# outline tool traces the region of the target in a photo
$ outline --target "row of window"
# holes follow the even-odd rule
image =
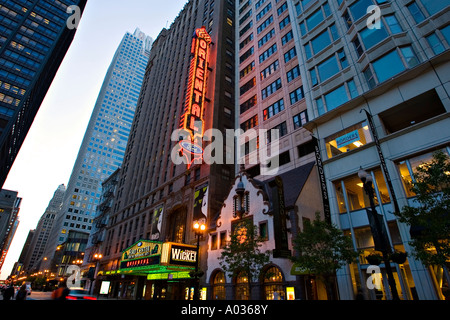
[[[370,202],[361,185],[361,181],[356,173],[352,175],[334,182],[334,185],[338,207],[340,213],[345,213],[370,207]],[[407,197],[414,197],[416,194],[411,190],[412,184],[414,181],[414,175],[417,171],[417,168],[425,163],[429,163],[432,159],[432,152],[401,161],[396,164],[399,175],[403,184],[404,190]],[[369,172],[372,175],[375,192],[374,200],[376,205],[391,203],[391,198],[381,168],[375,168]],[[448,154],[448,149],[442,149],[446,154]]]

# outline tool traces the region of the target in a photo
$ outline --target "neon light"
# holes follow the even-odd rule
[[[192,57],[190,67],[188,87],[185,103],[184,115],[180,118],[180,127],[190,133],[191,141],[184,140],[180,145],[182,151],[185,151],[201,159],[203,152],[200,142],[204,132],[204,119],[205,99],[207,80],[207,73],[209,53],[209,46],[211,42],[211,38],[204,27],[196,30],[195,34],[192,41],[191,50]],[[189,168],[194,160],[187,164]],[[201,152],[197,149],[200,148]]]

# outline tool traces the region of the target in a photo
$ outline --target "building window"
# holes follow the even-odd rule
[[[259,34],[269,26],[273,21],[273,17],[272,14],[269,18],[264,21],[261,25],[257,27],[257,34]]]
[[[428,43],[433,51],[434,54],[436,55],[441,53],[446,50],[445,49],[443,44],[439,38],[436,33],[434,33],[426,37]]]
[[[260,55],[259,56],[259,63],[261,63],[263,62],[273,54],[277,51],[277,47],[276,43],[274,44]]]
[[[287,79],[288,84],[290,82],[296,78],[300,76],[300,70],[298,65],[297,65],[286,73]]]
[[[316,104],[319,115],[323,114],[334,109],[347,102],[358,95],[355,84],[353,80],[346,81],[347,82],[323,96],[325,101],[325,105],[322,97],[316,98]]]
[[[244,132],[258,125],[258,115],[254,115],[254,116],[241,124],[241,128]]]
[[[285,63],[286,63],[296,56],[297,56],[296,50],[295,47],[293,47],[287,51],[284,55],[284,59]]]
[[[306,55],[308,59],[313,55],[311,54],[316,54],[328,46],[333,42],[337,40],[339,36],[338,35],[337,30],[335,25],[334,24],[325,30],[320,34],[313,39],[311,40],[311,44],[308,43],[304,46]],[[313,52],[311,52],[311,47],[312,49]]]
[[[240,106],[240,114],[241,114],[255,106],[257,103],[257,97],[255,94],[254,96],[250,98],[250,99],[246,101],[242,104]]]
[[[268,144],[272,142],[272,130],[279,131],[276,133],[274,133],[274,139],[275,137],[278,139],[287,134],[287,126],[285,121],[276,126],[266,132],[266,143]]]
[[[281,80],[281,78],[279,78],[262,90],[261,91],[262,99],[264,99],[268,97],[272,94],[278,90],[282,87]]]
[[[287,16],[279,23],[280,30],[281,30],[285,27],[290,23],[290,18],[291,17]]]
[[[242,96],[244,94],[256,85],[256,78],[254,77],[251,79],[242,86],[240,88],[240,95]]]
[[[225,248],[226,244],[227,246],[227,242],[226,235],[227,235],[226,231],[220,233],[220,237],[219,242],[220,240],[219,247],[221,249]]]
[[[419,23],[426,19],[424,15],[418,6],[416,2],[412,2],[411,4],[407,5],[407,7],[410,13],[414,19],[416,23]]]
[[[268,33],[263,36],[258,42],[258,48],[262,46],[270,40],[275,34],[275,29],[271,29]]]
[[[218,246],[217,245],[217,234],[215,233],[216,234],[211,234],[211,249],[209,250],[217,250]]]
[[[438,12],[445,8],[447,5],[448,7],[448,1],[444,1],[428,0],[420,0],[420,1],[427,11],[430,16],[433,15]]]
[[[249,300],[250,296],[249,295],[249,284],[248,277],[245,271],[240,271],[237,276],[236,278],[235,295],[236,300]]]
[[[294,130],[301,127],[308,122],[308,121],[307,110],[303,111],[293,117]]]
[[[279,68],[279,60],[277,60],[275,61],[263,70],[260,72],[261,80],[265,79],[266,78],[273,73]]]
[[[390,79],[407,68],[411,68],[417,65],[420,62],[410,46],[406,46],[399,49],[394,50],[373,62],[372,65],[378,80],[378,83],[380,83]]]
[[[275,267],[271,267],[265,272],[264,277],[264,294],[265,300],[285,300],[285,293],[283,287],[283,277],[281,272],[279,268]]]
[[[346,213],[350,211],[358,210],[370,207],[370,202],[368,197],[363,188],[363,184],[357,174],[353,175],[333,183],[336,191],[336,197],[340,213]],[[391,201],[385,180],[381,169],[377,168],[370,172],[374,178],[373,181],[375,191],[376,190],[374,198],[375,206],[380,204],[378,193],[381,198],[381,203],[385,204]],[[348,203],[348,209],[346,204],[346,203]]]
[[[293,91],[289,94],[290,98],[290,101],[291,105],[299,101],[304,98],[304,95],[303,86],[300,87]]]
[[[414,176],[417,172],[417,168],[432,161],[433,151],[428,153],[424,154],[414,157],[408,159],[397,163],[397,167],[400,175],[405,192],[407,197],[413,197],[416,195],[411,189],[415,181]],[[447,154],[449,154],[447,149],[440,150]]]
[[[325,140],[328,158],[332,158],[333,157],[353,150],[373,141],[368,125],[366,121],[364,121],[339,132],[328,137]]]
[[[240,71],[240,78],[242,78],[246,76],[248,74],[253,70],[254,70],[255,66],[255,62],[253,61],[248,65],[244,68],[244,69]]]
[[[264,222],[259,222],[259,234],[260,238],[266,241],[269,239],[268,229],[268,225],[267,221],[262,221]]]
[[[291,29],[289,32],[284,35],[281,39],[282,41],[282,45],[284,45],[290,41],[292,38],[293,40],[293,33]]]
[[[267,108],[263,110],[263,120],[266,120],[270,118],[275,115],[284,110],[284,101],[285,100],[281,99],[280,100],[276,102]]]
[[[214,276],[213,285],[213,300],[226,300],[225,283],[226,281],[224,272],[220,271]]]
[[[308,155],[314,152],[315,150],[315,143],[314,141],[310,141],[308,142],[297,146],[298,153],[298,157],[300,158]]]

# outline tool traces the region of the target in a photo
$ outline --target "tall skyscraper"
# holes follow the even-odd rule
[[[22,263],[24,270],[31,273],[34,270],[38,271],[42,259],[46,258],[44,255],[45,249],[54,224],[55,219],[62,205],[66,189],[63,183],[58,187],[48,205],[45,211],[42,215],[37,225],[31,242]]]
[[[314,160],[314,145],[310,132],[302,127],[308,120],[306,102],[304,98],[304,81],[300,74],[299,63],[293,34],[295,27],[293,21],[295,17],[294,12],[287,1],[264,0],[254,1],[239,2],[239,23],[238,27],[239,41],[239,81],[239,126],[244,132],[240,141],[240,149],[247,172],[258,179],[263,180],[273,178],[273,174],[264,175],[265,171],[281,174],[307,164]],[[268,147],[277,142],[279,149],[275,156],[279,162],[277,168],[272,158],[266,159],[259,157],[261,148]],[[273,162],[275,171],[264,169],[268,162]],[[265,133],[259,130],[256,136],[251,129],[257,130],[262,129],[269,130]],[[277,138],[272,130],[278,130],[278,140],[274,142]]]
[[[392,299],[395,287],[400,299],[442,299],[445,282],[442,266],[426,267],[412,255],[410,227],[397,220],[394,213],[406,205],[414,205],[415,194],[410,190],[417,167],[430,160],[433,152],[440,149],[449,155],[450,149],[449,91],[450,57],[450,1],[417,0],[413,1],[357,0],[317,1],[291,1],[297,17],[294,32],[310,122],[305,126],[318,138],[330,204],[332,221],[352,237],[355,247],[363,252],[357,262],[337,272],[340,299],[353,299],[360,289],[368,299]],[[381,266],[383,282],[378,293],[367,286],[369,262],[366,258],[376,247],[373,225],[369,221],[370,202],[358,173],[361,167],[372,177],[375,193],[376,211],[382,216],[390,247],[395,250],[409,253],[408,259],[402,264],[390,262],[396,286],[389,286],[385,280],[385,266]]]
[[[18,193],[16,191],[12,191],[3,189],[0,192],[0,255],[0,271],[2,267],[6,257],[8,250],[13,238],[19,222],[18,217],[21,201],[22,199],[18,197]]]
[[[87,1],[83,0],[41,1],[42,0],[20,1],[1,0],[0,5],[0,187],[3,185],[14,161],[57,71],[74,37],[76,29],[67,27],[66,21],[70,14],[66,11],[70,5],[77,5],[83,11]]]
[[[132,34],[127,32],[123,38],[114,56],[106,75],[77,156],[67,188],[62,207],[56,218],[55,223],[47,248],[46,256],[53,256],[55,250],[58,245],[66,241],[69,231],[82,233],[88,235],[100,200],[101,191],[101,183],[115,171],[122,163],[125,154],[125,150],[133,119],[152,43],[152,39],[138,29]],[[81,253],[87,244],[84,243],[84,248],[79,248]]]
[[[121,261],[123,251],[134,244],[140,248],[144,246],[157,252],[161,246],[155,246],[155,241],[192,251],[195,238],[192,226],[194,220],[213,221],[216,214],[221,207],[234,175],[234,164],[215,164],[182,162],[175,164],[171,156],[174,152],[182,157],[193,152],[199,158],[202,153],[200,149],[207,148],[209,143],[201,140],[202,134],[212,127],[225,133],[225,129],[234,129],[235,55],[235,1],[190,0],[184,7],[169,29],[163,29],[154,43],[136,112],[117,187],[114,207],[109,218],[100,266],[103,276],[111,281],[113,296],[130,297],[141,297],[150,298],[153,294],[160,297],[167,292],[167,298],[178,299],[190,294],[189,264],[176,263],[172,274],[167,267],[159,264],[147,265],[142,273],[127,273],[126,279],[121,279],[118,269],[127,268],[127,261]],[[161,279],[167,279],[170,273],[174,281],[147,281],[146,272],[152,272]],[[181,127],[186,135],[181,142],[177,132]],[[202,245],[202,256],[207,252]],[[147,290],[143,293],[144,285]]]

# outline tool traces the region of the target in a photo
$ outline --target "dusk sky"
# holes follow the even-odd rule
[[[150,0],[89,0],[84,12],[75,37],[37,115],[2,189],[18,191],[19,197],[23,198],[19,216],[20,223],[2,269],[0,279],[6,279],[18,259],[29,231],[35,228],[40,217],[44,212],[58,185],[67,184],[92,111],[105,75],[115,52],[122,38],[127,31],[133,33],[137,27],[155,40],[162,28],[169,27],[188,0],[172,0],[168,1]]]

